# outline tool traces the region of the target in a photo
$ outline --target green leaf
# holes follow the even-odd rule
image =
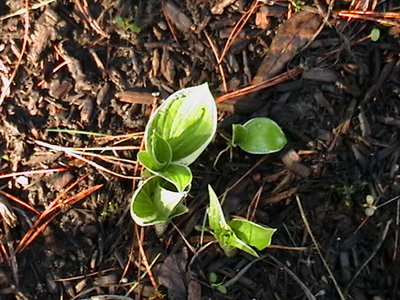
[[[141,32],[141,28],[134,24],[129,24],[127,27],[127,29],[135,33],[139,33]]]
[[[150,154],[157,162],[167,165],[171,163],[172,157],[172,150],[168,142],[155,132],[150,136],[149,147],[148,149]]]
[[[272,236],[277,229],[265,227],[258,224],[245,219],[239,218],[235,218],[228,222],[232,229],[238,237],[245,243],[258,249],[258,250],[262,250],[270,246],[271,242]]]
[[[137,155],[137,157],[141,164],[146,168],[154,172],[158,170],[159,170],[163,169],[166,165],[165,163],[161,163],[156,160],[148,151],[140,151]]]
[[[170,220],[171,219],[184,214],[188,212],[189,211],[187,207],[186,206],[182,204],[178,204],[174,209],[171,214],[170,216]]]
[[[247,133],[247,128],[240,124],[233,124],[232,131],[232,145],[235,146],[236,146],[241,143],[246,141]]]
[[[371,31],[371,41],[376,42],[379,40],[380,36],[380,30],[377,28],[373,28]]]
[[[216,283],[218,278],[216,273],[212,272],[209,274],[209,281],[212,283]]]
[[[208,188],[210,203],[210,205],[208,209],[208,214],[210,227],[215,233],[219,232],[223,230],[229,230],[231,229],[227,222],[226,222],[223,211],[217,196],[211,186],[209,184]]]
[[[132,198],[131,209],[131,215],[135,222],[141,226],[145,226],[168,222],[170,219],[187,211],[180,202],[186,196],[187,192],[178,192],[169,190],[164,187],[168,185],[161,177],[154,176],[142,182],[139,187],[135,192]]]
[[[192,179],[192,174],[190,168],[184,165],[176,164],[170,164],[165,168],[160,170],[154,171],[149,168],[150,171],[155,174],[161,177],[174,185],[179,192],[183,192],[183,191],[187,190],[191,183]]]
[[[150,118],[145,131],[145,135],[146,151],[152,147],[151,142],[155,134],[162,138],[170,145],[172,153],[172,162],[187,165],[191,164],[204,150],[211,141],[215,134],[217,125],[217,111],[215,102],[210,92],[207,84],[183,89],[169,96],[166,100],[155,112]]]
[[[237,248],[246,252],[250,254],[258,257],[258,254],[249,246],[238,237],[226,221],[223,213],[222,208],[215,193],[210,185],[208,187],[210,201],[210,205],[208,209],[209,224],[212,231],[215,237],[218,241],[222,249],[227,253],[231,251],[232,249]]]
[[[282,149],[286,145],[287,141],[283,132],[279,125],[269,118],[259,117],[250,120],[243,125],[233,125],[232,145],[237,145],[246,152],[253,154],[266,154],[276,152]]]
[[[125,22],[123,18],[119,16],[118,15],[115,19],[115,23],[120,27],[124,29],[125,29],[126,25],[125,26]]]
[[[225,294],[227,293],[227,289],[225,285],[221,284],[223,285],[215,285],[215,287],[220,293]]]
[[[259,256],[255,250],[254,250],[247,244],[239,238],[234,234],[231,239],[230,243],[231,247],[234,247],[241,250],[246,252],[256,257],[260,257]]]

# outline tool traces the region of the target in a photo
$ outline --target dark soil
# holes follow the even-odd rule
[[[299,9],[313,12],[317,25],[304,42],[285,50],[275,41],[277,52],[266,51],[276,37],[277,28],[297,12],[289,1],[260,2],[226,53],[221,65],[224,72],[222,76],[210,43],[221,53],[233,27],[251,7],[253,1],[151,0],[145,1],[59,0],[29,11],[29,28],[25,29],[26,13],[8,15],[24,7],[23,1],[0,1],[0,77],[3,96],[0,100],[0,174],[62,168],[64,172],[20,175],[0,179],[0,299],[340,299],[339,289],[346,299],[400,299],[400,257],[399,242],[400,206],[400,54],[399,24],[381,25],[377,22],[338,16],[339,10],[350,9],[396,12],[400,9],[398,1],[306,1]],[[129,206],[137,181],[116,176],[57,149],[45,147],[36,141],[67,147],[141,146],[141,137],[123,135],[143,132],[152,109],[170,94],[182,88],[208,82],[213,93],[217,97],[255,83],[280,74],[297,67],[298,74],[256,92],[219,103],[220,124],[216,139],[193,166],[195,181],[186,202],[190,212],[175,219],[160,239],[151,227],[139,228],[130,217]],[[243,253],[226,258],[209,233],[195,230],[195,225],[206,225],[207,189],[209,183],[219,195],[229,190],[223,207],[227,215],[254,216],[255,221],[278,229],[271,248],[261,251],[259,260]],[[234,148],[232,160],[226,152],[212,168],[218,153],[227,146],[220,134],[229,135],[232,123],[244,122],[254,116],[269,116],[282,126],[290,142],[282,152],[266,156],[250,155]],[[123,176],[140,176],[139,167],[87,156],[88,160]],[[280,58],[281,68],[275,73],[259,69],[267,55]],[[96,152],[105,155],[135,160],[137,150]],[[368,219],[365,213],[367,195],[372,195],[378,208]],[[209,279],[212,272],[226,288],[225,295]],[[368,35],[374,27],[380,30],[380,39],[374,43]],[[56,131],[49,129],[81,130],[105,136]],[[302,26],[294,26],[288,34],[303,37]],[[18,70],[9,91],[4,90],[14,70]],[[304,222],[308,222],[319,248],[314,243]],[[36,209],[38,214],[18,203],[18,199]],[[292,51],[291,57],[285,58],[284,51]],[[301,217],[300,204],[306,214]],[[46,214],[52,204],[55,210]]]

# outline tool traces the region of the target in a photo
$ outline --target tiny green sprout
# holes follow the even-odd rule
[[[243,125],[238,124],[234,124],[232,130],[232,146],[238,146],[245,151],[252,154],[267,154],[276,152],[282,149],[286,145],[287,141],[286,137],[279,125],[271,119],[263,117],[257,117],[250,120]]]
[[[374,204],[375,200],[373,196],[371,195],[367,195],[365,199],[366,203],[363,206],[365,215],[368,217],[370,217],[374,215],[377,208]]]
[[[236,249],[244,251],[258,258],[257,252],[251,247],[254,247],[258,250],[262,250],[268,247],[271,243],[272,236],[277,229],[268,228],[243,218],[235,218],[226,222],[221,205],[214,191],[210,185],[208,188],[210,203],[208,210],[209,225],[214,237],[218,240],[219,244],[227,256],[232,256],[236,253]]]
[[[292,1],[292,4],[294,8],[295,12],[297,12],[301,11],[302,7],[305,5],[305,1],[299,0],[294,0],[296,1]]]
[[[218,277],[216,273],[212,272],[211,272],[209,276],[209,281],[212,283],[216,283]]]
[[[220,293],[225,294],[227,293],[227,288],[224,284],[220,283],[217,283],[218,277],[216,273],[212,272],[211,272],[209,276],[209,280],[211,284],[212,288],[213,288],[219,291]]]
[[[141,28],[134,24],[132,18],[124,18],[120,16],[117,16],[115,19],[115,23],[121,28],[127,31],[130,31],[135,33],[139,33],[141,32]]]
[[[370,34],[371,38],[371,41],[376,42],[379,40],[380,36],[380,29],[375,27],[375,28],[372,29]]]
[[[113,215],[118,211],[119,207],[117,202],[108,202],[108,205],[106,210],[102,212],[101,211],[101,216],[103,216],[105,217]]]

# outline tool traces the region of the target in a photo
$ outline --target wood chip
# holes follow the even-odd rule
[[[314,69],[307,70],[302,73],[302,78],[307,80],[311,80],[320,82],[333,83],[336,81],[338,77],[336,73],[330,70],[313,68]]]
[[[183,32],[189,32],[192,25],[192,22],[190,18],[186,16],[186,14],[177,6],[171,1],[166,1],[163,7],[165,14],[177,29]]]
[[[152,93],[144,92],[139,92],[126,90],[121,92],[116,95],[119,99],[120,101],[133,104],[141,104],[150,105],[154,103],[158,98],[153,95]]]

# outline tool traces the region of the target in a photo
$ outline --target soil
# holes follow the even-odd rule
[[[400,74],[399,3],[395,1],[237,1],[215,0],[158,1],[61,0],[33,3],[29,1],[0,1],[0,76],[1,80],[0,151],[0,299],[400,299],[400,252],[399,247],[400,201]],[[219,103],[219,127],[215,140],[192,166],[195,179],[186,203],[190,212],[174,219],[163,236],[157,237],[153,227],[138,227],[132,220],[129,209],[140,171],[136,156],[147,120],[155,107],[175,90],[207,82]],[[259,259],[241,252],[233,257],[226,257],[209,232],[198,231],[199,227],[206,226],[207,187],[210,183],[219,196],[225,193],[225,214],[242,216],[277,229],[271,247],[259,252]],[[222,155],[214,168],[216,157],[225,147],[233,123],[242,123],[256,116],[270,117],[281,125],[289,141],[283,151],[268,155],[250,155],[237,148]],[[70,148],[130,146],[121,150],[96,151],[100,156],[76,157]],[[345,10],[381,12],[365,20],[361,16],[349,18],[338,13]],[[232,41],[219,65],[217,60],[230,36]],[[243,87],[255,87],[261,83],[266,85],[251,92],[243,92]],[[235,37],[230,35],[236,24],[243,24]],[[381,35],[373,42],[370,34],[373,29]],[[382,25],[376,20],[385,18],[393,23]],[[382,14],[397,11],[397,18]],[[29,14],[22,10],[25,4],[30,6]],[[365,202],[368,195],[372,195],[373,203]]]

